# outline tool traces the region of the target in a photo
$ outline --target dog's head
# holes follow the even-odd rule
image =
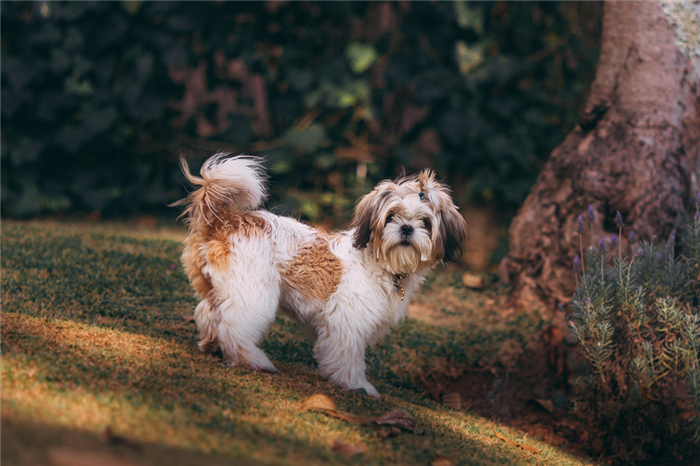
[[[435,180],[435,174],[429,170],[424,170],[420,174],[382,182],[373,191],[362,198],[357,205],[352,225],[353,233],[353,245],[360,249],[369,248],[377,262],[392,274],[413,273],[441,262],[454,260],[464,249],[467,235],[467,225],[451,198],[447,187]]]

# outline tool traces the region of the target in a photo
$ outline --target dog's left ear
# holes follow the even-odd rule
[[[446,262],[453,261],[465,250],[468,233],[466,222],[454,204],[449,192],[449,188],[436,180],[435,173],[431,170],[423,170],[418,176],[419,188],[425,199],[433,205],[440,219],[440,226],[437,232],[437,241],[443,244],[435,244],[439,249],[437,253],[438,259]]]
[[[466,242],[468,237],[468,230],[467,223],[454,205],[440,211],[443,248],[443,261],[448,262],[453,261],[463,253],[466,246]]]

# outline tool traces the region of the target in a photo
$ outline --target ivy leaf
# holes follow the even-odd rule
[[[368,44],[356,43],[352,43],[346,48],[345,55],[349,63],[352,70],[355,74],[361,74],[371,67],[373,63],[377,60],[378,54],[374,47]]]
[[[476,45],[472,47],[468,46],[465,41],[460,40],[456,42],[455,49],[456,59],[460,73],[464,76],[468,75],[472,70],[476,69],[483,60],[483,52],[480,46]]]
[[[484,11],[479,8],[469,8],[467,1],[461,0],[455,2],[455,14],[459,27],[463,29],[470,28],[479,35],[483,33]]]

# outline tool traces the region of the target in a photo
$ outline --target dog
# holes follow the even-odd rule
[[[173,205],[185,205],[184,215],[189,229],[182,256],[182,263],[199,300],[193,316],[200,333],[199,349],[205,353],[220,350],[229,366],[245,365],[257,370],[277,372],[276,368],[258,345],[274,321],[277,308],[282,309],[316,340],[314,351],[320,374],[334,384],[348,390],[364,391],[369,396],[380,398],[378,391],[366,378],[365,349],[377,343],[407,314],[409,303],[431,269],[439,263],[453,260],[464,250],[467,234],[467,224],[454,204],[446,186],[436,181],[434,172],[428,170],[392,181],[383,181],[358,202],[350,228],[342,232],[328,233],[293,219],[258,209],[267,196],[265,172],[260,158],[219,153],[205,161],[199,177],[191,174],[185,159],[180,160],[186,180],[199,188]]]

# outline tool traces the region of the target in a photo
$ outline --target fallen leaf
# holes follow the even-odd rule
[[[305,411],[316,410],[320,410],[333,417],[355,424],[366,424],[373,422],[379,425],[395,425],[417,434],[421,434],[423,432],[416,420],[403,410],[395,409],[384,414],[378,418],[363,416],[337,412],[337,407],[333,401],[325,395],[321,394],[313,394],[302,402],[301,408]]]
[[[440,456],[442,457],[435,458],[430,464],[432,466],[456,466],[456,462],[452,459],[448,457],[444,456]]]
[[[332,451],[340,453],[348,457],[354,457],[363,454],[367,452],[367,447],[363,445],[355,446],[350,445],[346,444],[339,440],[335,440],[332,446]]]
[[[530,401],[539,406],[551,414],[554,412],[554,405],[552,401],[548,399],[536,399],[534,398],[530,400]]]
[[[452,392],[454,393],[448,393],[443,396],[442,403],[446,406],[456,410],[461,410],[461,398],[459,393]]]
[[[483,277],[469,273],[465,273],[462,277],[462,281],[465,286],[476,289],[481,289],[485,287],[485,283],[484,282]]]
[[[106,453],[102,453],[59,447],[52,447],[48,452],[47,458],[48,462],[51,466],[93,466],[97,465],[104,466],[139,466],[139,464],[131,461],[120,459],[112,455]]]
[[[374,421],[379,425],[395,425],[404,429],[419,434],[423,432],[416,420],[406,412],[400,409],[394,409],[384,414]]]
[[[644,385],[640,383],[639,386],[641,394],[650,401],[654,402],[655,403],[659,402],[659,400],[650,395],[647,391],[645,386]]]
[[[518,447],[524,450],[539,454],[541,451],[529,445],[521,443],[514,442],[510,440],[501,434],[496,431],[495,429],[491,428],[494,433],[496,437],[506,442],[507,444]]]
[[[192,315],[181,315],[181,318],[186,321],[194,321],[194,316]]]
[[[314,394],[302,402],[302,409],[306,411],[315,410],[321,410],[331,416],[351,423],[360,424],[366,424],[375,420],[375,418],[371,417],[360,416],[338,412],[337,407],[333,401],[325,395],[321,394]]]
[[[307,411],[316,409],[336,411],[337,407],[333,401],[325,395],[317,393],[312,395],[303,401],[301,406],[303,410]]]
[[[102,436],[105,442],[112,445],[123,445],[131,448],[136,451],[141,451],[141,445],[136,441],[123,436],[118,435],[114,434],[113,430],[111,426],[107,426],[103,432]]]

